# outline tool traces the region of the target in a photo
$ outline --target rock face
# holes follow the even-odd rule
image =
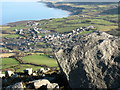
[[[95,32],[88,35],[81,36],[77,36],[76,39],[73,36],[71,40],[73,40],[73,39],[77,41],[73,43],[70,43],[73,41],[69,41],[68,43],[66,43],[67,48],[61,49],[57,52],[55,54],[58,61],[58,63],[65,75],[68,81],[71,88],[116,88],[120,87],[120,39],[119,37],[115,37],[104,32]]]

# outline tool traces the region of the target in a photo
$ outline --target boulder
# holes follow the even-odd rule
[[[32,73],[33,76],[37,76],[37,73]]]
[[[51,69],[49,68],[40,68],[38,71],[38,73],[46,73]]]
[[[28,68],[24,70],[24,73],[28,75],[31,75],[33,73],[32,68]]]
[[[56,83],[50,83],[52,84],[48,84],[47,87],[47,88],[58,89],[59,89],[59,85]]]
[[[10,71],[6,71],[5,74],[6,77],[10,77],[15,73],[11,71]]]
[[[66,45],[66,48],[62,49],[59,49],[55,54],[56,57],[61,70],[68,81],[69,84],[71,88],[116,88],[120,87],[120,38],[108,34],[104,32],[95,32],[90,34],[81,36],[80,35],[76,36],[73,38],[67,43],[62,43]],[[75,41],[72,41],[73,40]],[[61,46],[62,48],[62,45]]]
[[[5,77],[5,74],[0,73],[0,78]]]
[[[33,83],[34,88],[37,89],[41,88],[42,86],[46,86],[46,88],[59,88],[59,85],[56,83],[51,83],[46,79],[38,79],[40,80],[35,80],[30,83]]]
[[[38,71],[38,73],[43,73],[45,71],[44,68],[40,68]]]
[[[40,80],[35,80],[31,82],[34,84],[35,89],[37,89],[41,87],[42,86],[46,86],[50,84],[50,82],[46,79],[38,79]]]
[[[6,90],[16,90],[14,89],[18,90],[16,89],[20,90],[24,90],[25,87],[24,86],[22,82],[18,82],[20,83],[17,83],[13,85],[8,86],[7,85]]]
[[[11,77],[13,78],[17,78],[18,76],[18,74],[15,74]]]

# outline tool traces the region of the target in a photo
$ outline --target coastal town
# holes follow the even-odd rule
[[[23,29],[17,30],[17,29],[15,30],[16,34],[21,35],[19,36],[23,36],[24,37],[11,38],[7,38],[7,37],[3,39],[3,41],[2,46],[6,48],[9,48],[11,50],[19,50],[27,52],[31,51],[35,51],[39,50],[39,47],[47,48],[51,48],[54,47],[55,43],[52,42],[56,42],[60,40],[65,40],[65,38],[69,38],[74,36],[75,35],[79,34],[83,32],[88,31],[93,32],[91,31],[95,29],[95,27],[93,26],[87,26],[89,27],[84,27],[76,28],[76,29],[71,31],[71,32],[64,33],[60,33],[44,30],[42,28],[38,28],[36,27],[28,29],[29,30]],[[39,45],[39,43],[47,43],[43,45]],[[45,34],[44,36],[38,35],[40,34]]]

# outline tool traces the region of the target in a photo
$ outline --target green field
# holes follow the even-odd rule
[[[113,16],[109,15],[111,16],[107,15],[105,16],[104,14],[103,16],[95,17],[83,17],[71,16],[66,18],[62,18],[54,19],[47,21],[48,22],[40,27],[46,30],[53,30],[59,32],[65,32],[72,31],[72,30],[80,27],[84,27],[85,25],[85,27],[89,26],[93,25],[91,26],[96,26],[97,30],[104,31],[109,31],[113,29],[116,29],[117,27],[117,23],[111,22],[109,21],[112,20],[117,21],[117,16],[115,15]],[[38,23],[42,23],[41,21]],[[102,30],[105,28],[106,30]],[[107,26],[107,29],[106,28]]]
[[[12,58],[3,58],[1,59],[2,67],[3,72],[7,70],[12,70],[18,72],[23,72],[23,70],[25,70],[27,68],[32,68],[33,70],[37,70],[41,68],[40,66],[36,66],[27,64],[20,64],[16,59]],[[52,62],[55,63],[55,62],[56,61]],[[55,65],[54,63],[53,65]],[[51,64],[51,66],[52,66],[52,65]],[[57,65],[56,64],[56,66],[57,66]]]
[[[2,69],[10,68],[15,66],[18,65],[19,65],[19,62],[15,60],[17,59],[12,58],[4,58],[0,59],[2,60]]]
[[[23,72],[23,70],[25,70],[27,68],[31,68],[35,71],[41,68],[40,66],[36,66],[27,64],[21,64],[17,65],[14,69],[17,71],[15,72]]]
[[[36,64],[45,65],[52,67],[57,67],[58,66],[56,60],[52,58],[50,58],[45,55],[39,55],[33,54],[35,55],[31,55],[23,57],[22,60],[24,62]]]
[[[94,31],[84,31],[78,34],[81,35],[88,34]]]
[[[9,34],[2,37],[12,38],[23,37],[23,36],[16,34]],[[3,35],[4,35],[4,34],[3,33]]]

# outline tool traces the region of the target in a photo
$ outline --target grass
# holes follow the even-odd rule
[[[0,36],[4,37],[10,34],[0,34]]]
[[[42,37],[46,35],[43,33],[39,33],[38,35],[42,36]]]
[[[7,34],[9,35],[5,35],[2,37],[13,38],[22,37],[24,37],[17,34]]]
[[[97,29],[103,31],[108,31],[116,28],[117,24],[109,21],[110,20],[117,20],[117,16],[115,15],[111,16],[113,15],[106,15],[102,16],[104,15],[98,17],[94,17],[94,19],[91,15],[91,17],[79,17],[75,15],[76,16],[70,16],[65,18],[61,18],[60,20],[60,18],[49,20],[51,21],[47,21],[47,24],[42,25],[41,28],[45,29],[46,30],[53,30],[59,32],[67,32],[80,27],[87,26],[91,26],[89,25],[96,26],[97,26]],[[105,28],[107,30],[102,30]],[[107,20],[104,20],[105,19]]]
[[[17,59],[11,58],[3,58],[1,59],[2,61],[2,69],[10,68],[10,67],[18,65],[19,63],[19,62],[15,60]]]
[[[0,30],[6,30],[10,28],[10,26],[4,26],[0,25]]]
[[[88,19],[81,21],[84,22],[88,23],[87,21],[91,21],[89,23],[92,23],[99,25],[99,24],[106,25],[112,25],[116,24],[102,19]]]
[[[98,29],[96,30],[103,31],[112,31],[110,30],[115,29],[119,27],[117,26],[110,26],[98,25],[93,25]]]
[[[21,29],[27,29],[31,27],[19,26],[15,26],[17,27],[10,27],[9,30]]]
[[[17,72],[23,72],[24,69],[28,68],[32,68],[33,70],[37,70],[41,68],[40,66],[36,66],[27,64],[20,64],[16,59],[12,58],[3,58],[1,59],[2,69],[3,71],[7,70],[7,69],[16,71]]]
[[[17,73],[18,72],[23,72],[23,70],[25,70],[27,68],[31,68],[35,71],[41,68],[40,66],[37,66],[25,64],[19,64],[21,65],[17,65],[15,68]]]
[[[81,35],[88,34],[94,31],[84,31],[78,34]]]
[[[117,19],[118,21],[118,15],[102,15],[98,17],[95,18],[104,19],[109,19],[107,20]]]
[[[45,55],[39,55],[33,54],[35,55],[26,56],[22,58],[23,63],[24,62],[36,64],[45,65],[52,67],[54,67],[58,66],[56,60],[52,58],[50,58]]]
[[[10,50],[10,49],[2,47],[0,47],[0,50]]]

